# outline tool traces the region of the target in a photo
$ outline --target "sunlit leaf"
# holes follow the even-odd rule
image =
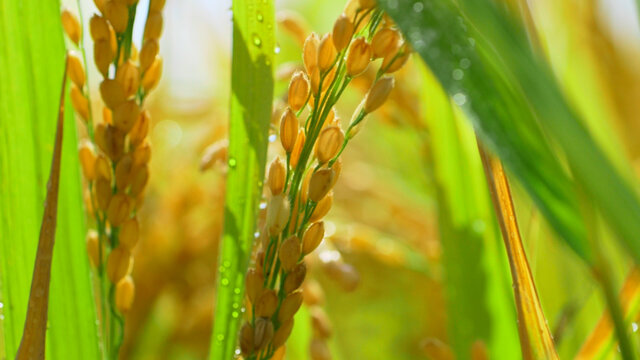
[[[0,63],[3,70],[0,76],[0,180],[0,251],[1,297],[4,319],[2,323],[7,358],[14,358],[24,326],[39,229],[53,149],[61,80],[63,75],[65,51],[57,1],[45,1],[26,0],[18,2],[8,1],[0,5]],[[99,359],[99,353],[95,309],[92,295],[89,266],[84,244],[85,226],[80,175],[77,158],[76,123],[69,110],[65,115],[56,240],[51,278],[48,320],[47,359]],[[73,346],[68,345],[73,338]]]
[[[274,6],[272,0],[233,0],[233,32],[231,97],[228,162],[229,169],[227,180],[224,228],[220,254],[213,336],[210,359],[231,359],[236,348],[236,339],[242,315],[245,274],[247,270],[256,227],[256,216],[261,195],[266,157],[268,128],[270,123],[273,92],[274,28]]]

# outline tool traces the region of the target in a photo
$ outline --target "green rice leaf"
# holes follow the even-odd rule
[[[447,327],[450,346],[459,359],[468,357],[475,341],[484,341],[494,359],[514,359],[520,356],[514,304],[511,300],[509,274],[485,180],[473,130],[464,120],[462,114],[454,109],[449,99],[430,72],[423,70],[422,85],[428,133],[423,135],[429,145],[430,165],[438,206],[438,227],[443,248],[443,263],[446,276],[445,286],[447,305]]]
[[[548,66],[532,51],[523,29],[510,18],[493,1],[481,0],[400,2],[393,0],[382,0],[381,4],[397,22],[418,53],[433,71],[447,92],[472,121],[477,132],[483,140],[501,159],[522,184],[548,221],[574,251],[589,263],[593,263],[593,255],[587,242],[585,228],[581,219],[574,181],[579,183],[593,202],[597,205],[610,226],[630,251],[636,261],[640,261],[640,243],[635,236],[640,232],[640,205],[635,194],[607,159],[565,100]],[[572,172],[568,171],[559,160],[556,148],[560,148]]]
[[[0,213],[0,265],[1,281],[0,300],[3,304],[2,330],[7,358],[14,358],[22,335],[43,207],[53,148],[61,80],[63,75],[65,50],[60,22],[58,1],[25,0],[20,2],[6,1],[0,5],[0,63],[3,70],[0,76],[0,172],[0,207],[5,210]],[[47,359],[99,359],[99,351],[95,310],[92,293],[89,267],[84,244],[85,226],[80,175],[77,157],[76,124],[69,106],[65,118],[57,228],[50,291],[48,332],[47,337]],[[68,345],[73,338],[73,346]]]
[[[256,217],[262,192],[262,180],[264,176],[273,91],[273,68],[275,41],[274,25],[275,20],[273,0],[233,0],[232,94],[230,113],[228,164],[224,228],[220,255],[213,334],[210,359],[232,359],[236,346],[236,340],[242,315],[244,279],[249,263],[256,225]]]

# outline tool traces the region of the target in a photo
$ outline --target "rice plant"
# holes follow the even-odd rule
[[[262,0],[189,1],[139,0],[19,1],[0,4],[0,205],[0,359],[437,359],[635,359],[640,355],[639,318],[640,203],[637,192],[639,74],[634,63],[640,50],[637,2],[461,0],[338,0],[305,2]]]

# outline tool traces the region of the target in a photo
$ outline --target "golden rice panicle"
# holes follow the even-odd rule
[[[79,157],[82,170],[84,176],[86,180],[91,181],[95,180],[96,176],[96,169],[97,155],[93,143],[85,139],[81,141],[79,148]]]
[[[394,78],[390,77],[384,77],[375,82],[369,91],[366,96],[363,109],[365,113],[370,113],[374,111],[384,104],[395,84]]]
[[[68,73],[69,77],[76,86],[80,89],[84,88],[85,80],[85,72],[81,61],[78,54],[75,52],[68,52]]]
[[[337,155],[344,141],[344,134],[341,128],[337,126],[329,126],[321,131],[316,144],[316,156],[319,163],[322,164],[329,162],[333,157]]]
[[[288,99],[289,107],[294,111],[299,111],[305,104],[309,95],[309,82],[305,74],[301,71],[296,71],[293,76],[292,76],[288,91]]]
[[[130,251],[123,247],[119,247],[113,250],[112,250],[107,259],[107,265],[106,269],[108,278],[112,283],[116,284],[123,278],[127,275],[132,264],[133,259],[132,259]]]
[[[346,71],[347,75],[351,77],[355,77],[363,73],[367,68],[371,60],[372,56],[372,49],[370,44],[366,41],[364,37],[359,37],[352,42],[349,51],[346,62]]]
[[[290,157],[290,166],[294,169],[297,165],[299,160],[305,143],[306,137],[305,133],[303,129],[299,129]]]
[[[261,293],[263,289],[264,278],[263,274],[254,268],[248,270],[245,282],[246,290],[246,294],[251,304],[255,304],[256,300]]]
[[[126,313],[130,310],[134,300],[135,292],[135,287],[134,282],[131,276],[127,275],[121,280],[116,284],[115,301],[117,310],[122,313]]]
[[[119,67],[116,73],[116,77],[115,79],[121,86],[125,97],[128,98],[136,94],[139,87],[139,81],[140,77],[139,70],[132,60],[128,60]]]
[[[401,35],[398,30],[390,28],[384,28],[375,33],[371,41],[372,52],[373,54],[373,58],[384,58],[388,56],[396,53],[400,46]]]
[[[125,221],[121,227],[119,237],[120,244],[129,250],[133,250],[138,241],[139,237],[139,224],[137,218],[133,217]]]
[[[293,235],[284,240],[280,246],[278,253],[281,264],[284,271],[289,272],[296,266],[300,257],[301,253],[301,245],[300,241],[297,236]]]
[[[120,0],[108,0],[105,5],[104,10],[104,14],[106,18],[113,27],[116,33],[123,33],[126,29],[128,24],[129,18],[129,10],[126,3]]]
[[[287,223],[289,216],[289,203],[283,193],[272,197],[268,204],[267,209],[266,225],[268,231],[271,236],[275,236],[281,233],[284,229]]]
[[[282,115],[280,123],[280,138],[282,146],[287,154],[292,152],[297,141],[298,136],[299,132],[299,126],[298,119],[294,113],[293,113],[292,109],[288,107],[285,110]]]
[[[87,252],[92,266],[96,268],[100,266],[102,262],[100,257],[101,255],[100,245],[98,232],[94,230],[89,230],[87,234],[86,242]]]
[[[111,33],[110,25],[105,18],[95,13],[91,18],[89,23],[90,33],[92,38],[94,42],[100,40],[105,40],[110,41]]]
[[[333,202],[333,193],[331,190],[325,197],[318,202],[309,220],[311,222],[315,222],[319,221],[328,213],[332,206]]]
[[[323,199],[328,193],[331,189],[334,183],[333,179],[335,175],[334,170],[331,168],[318,169],[320,170],[315,171],[311,177],[308,190],[308,199],[316,203]]]
[[[151,66],[155,60],[159,52],[159,42],[155,39],[148,39],[144,41],[141,51],[139,55],[140,69],[140,73],[145,73]]]
[[[302,251],[303,255],[307,255],[316,249],[322,241],[325,233],[324,222],[320,221],[312,224],[304,233],[302,243]]]
[[[318,47],[319,47],[320,40],[316,32],[312,32],[306,39],[304,43],[303,50],[303,61],[307,74],[311,74],[317,66]]]
[[[254,330],[248,322],[245,322],[242,326],[240,330],[239,336],[239,340],[241,353],[244,357],[248,357],[253,353],[254,349]]]
[[[72,105],[76,113],[79,114],[82,119],[86,122],[88,121],[90,116],[89,109],[89,103],[87,99],[80,88],[79,88],[75,83],[71,85],[70,98],[71,96]]]
[[[144,35],[144,40],[151,39],[158,40],[162,32],[163,24],[163,19],[162,15],[160,11],[151,10],[148,15],[147,21],[145,26]]]
[[[403,67],[409,59],[411,52],[410,46],[405,42],[395,53],[387,55],[383,60],[381,68],[384,72],[389,74],[397,71]]]
[[[273,196],[281,194],[284,189],[285,183],[286,171],[285,166],[281,159],[278,156],[270,165],[268,173],[267,184]]]
[[[341,14],[338,18],[334,24],[332,35],[333,45],[334,43],[335,50],[339,52],[346,48],[350,42],[354,31],[353,23],[346,14]]]
[[[158,56],[147,70],[144,75],[142,79],[142,86],[145,93],[147,93],[156,87],[158,83],[162,73],[162,69],[163,65],[162,58]]]
[[[290,294],[285,297],[282,302],[278,314],[278,321],[283,323],[293,318],[301,306],[303,301],[303,295],[302,290],[296,290]]]
[[[167,0],[151,0],[149,10],[152,11],[156,11],[161,12],[164,8],[166,1]]]
[[[274,334],[272,344],[273,347],[277,349],[283,346],[286,341],[290,335],[292,331],[295,319],[291,318],[281,323],[278,329]]]
[[[318,46],[317,55],[317,66],[321,73],[323,73],[330,69],[334,64],[335,60],[337,56],[337,51],[334,45],[332,33],[327,33],[321,38]]]
[[[61,18],[62,26],[66,34],[73,43],[78,47],[82,34],[82,30],[79,22],[76,16],[67,9],[63,9],[61,13]]]
[[[228,139],[222,139],[210,145],[204,150],[203,155],[201,159],[200,166],[200,171],[205,171],[213,166],[218,163],[225,164],[227,163],[228,151]],[[136,126],[142,126],[146,126],[145,135],[148,130],[148,123],[145,125],[140,120]],[[137,131],[135,125],[132,131],[131,138],[133,138],[133,134]]]
[[[272,321],[268,319],[263,317],[258,317],[255,322],[254,337],[254,349],[257,351],[264,349],[271,341],[273,337],[274,333],[274,327]]]

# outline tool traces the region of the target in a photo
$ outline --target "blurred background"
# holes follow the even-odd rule
[[[480,349],[495,348],[499,342],[504,354],[490,354],[491,359],[520,356],[509,272],[503,246],[492,216],[486,212],[464,214],[468,249],[453,249],[445,265],[443,247],[447,234],[439,232],[438,170],[433,159],[448,155],[434,152],[432,130],[439,119],[429,117],[430,93],[438,92],[416,55],[398,75],[392,99],[370,119],[343,156],[344,171],[336,187],[334,205],[326,219],[328,237],[311,262],[311,277],[306,286],[319,298],[308,300],[323,307],[333,325],[332,352],[335,359],[425,359],[451,351],[452,320],[465,316],[470,322],[456,327]],[[204,172],[199,166],[206,147],[226,137],[230,84],[231,0],[167,0],[164,30],[160,47],[165,66],[163,78],[147,104],[153,118],[150,136],[153,149],[150,186],[140,216],[143,235],[135,253],[136,300],[127,320],[123,359],[204,359],[209,350],[225,186],[225,161],[220,161]],[[640,113],[638,106],[640,95],[640,32],[633,0],[530,0],[534,30],[566,93],[584,118],[597,129],[596,139],[618,165],[630,160],[640,171]],[[512,183],[521,229],[545,314],[562,358],[575,355],[605,307],[588,269],[554,235],[517,182]],[[343,0],[302,1],[276,1],[278,19],[296,22],[307,32],[326,33],[344,7]],[[292,70],[301,65],[301,39],[281,25],[277,30],[275,119],[279,118],[279,98],[283,97]],[[372,74],[359,78],[339,106],[337,115],[347,122],[371,82]],[[291,359],[308,359],[309,324],[298,320],[286,355]],[[620,250],[611,245],[616,262],[615,277],[620,285],[630,266]],[[478,268],[477,274],[455,274],[456,262]],[[92,1],[81,0],[85,22],[95,10]],[[88,75],[94,99],[98,99],[96,73]],[[465,121],[459,121],[460,133],[470,133]],[[454,278],[468,283],[466,289],[456,288]],[[502,319],[497,326],[483,322],[488,319]],[[486,191],[475,195],[486,204]],[[475,245],[488,249],[479,257]],[[310,318],[307,309],[297,317]],[[92,51],[87,51],[88,61],[92,65]]]

